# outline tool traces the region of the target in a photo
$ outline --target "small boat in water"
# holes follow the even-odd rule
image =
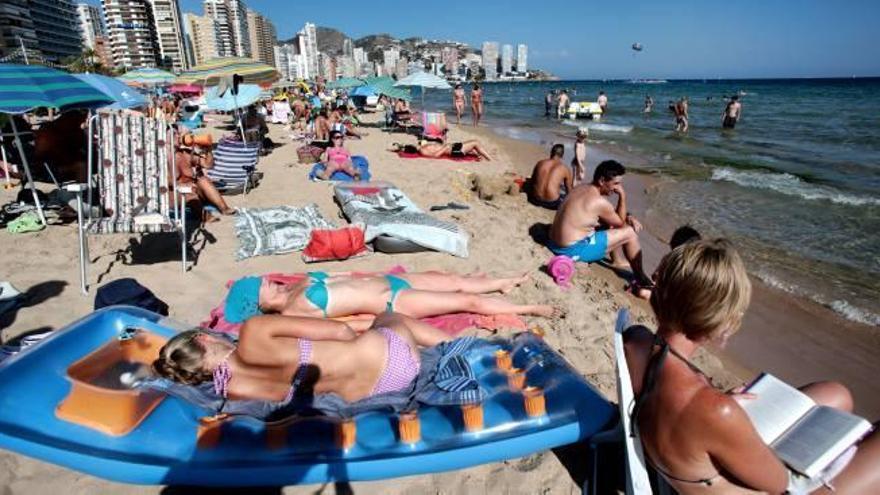
[[[535,333],[526,332],[509,339],[477,340],[464,356],[486,398],[482,402],[457,406],[420,406],[416,411],[397,414],[376,409],[343,420],[324,417],[294,417],[272,423],[246,416],[218,417],[194,403],[151,389],[131,387],[131,376],[144,372],[168,338],[189,327],[138,308],[114,306],[94,312],[0,364],[0,447],[103,478],[126,483],[211,486],[280,485],[369,480],[453,470],[527,455],[589,438],[616,420],[614,408]]]
[[[590,118],[596,120],[602,115],[603,111],[598,102],[571,102],[566,112],[566,116],[571,119],[584,118]]]

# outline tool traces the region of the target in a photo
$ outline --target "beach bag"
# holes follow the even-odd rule
[[[164,316],[168,316],[168,305],[163,301],[156,297],[150,290],[143,286],[134,279],[130,278],[123,278],[108,283],[98,289],[95,296],[94,307],[95,310],[114,305],[127,305],[139,307]]]
[[[356,226],[349,226],[338,229],[316,229],[312,231],[310,241],[303,251],[302,258],[305,262],[313,262],[343,260],[367,254],[368,249],[365,243],[364,231],[362,227]]]
[[[309,164],[316,163],[319,159],[324,150],[319,147],[307,144],[298,148],[297,151],[299,162],[303,164]]]

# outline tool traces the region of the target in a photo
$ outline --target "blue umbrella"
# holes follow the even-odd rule
[[[39,65],[0,64],[0,113],[13,114],[23,114],[38,108],[56,108],[62,111],[77,108],[94,108],[114,101],[111,98],[84,82],[65,72]],[[38,199],[32,176],[16,125],[15,118],[10,120],[16,146],[20,154],[39,217],[45,226],[46,222],[41,205]]]
[[[231,90],[228,90],[220,96],[219,91],[219,87],[215,86],[208,89],[205,95],[207,107],[212,110],[225,111],[231,111],[246,107],[254,103],[259,100],[262,90],[258,85],[246,84],[239,85],[238,95],[233,95]]]
[[[368,97],[376,95],[376,90],[369,85],[360,86],[355,88],[349,92],[349,96],[359,96]]]
[[[75,74],[74,77],[84,82],[97,89],[114,100],[114,103],[103,107],[110,109],[127,109],[145,106],[148,104],[146,98],[137,91],[116,79],[98,74]]]

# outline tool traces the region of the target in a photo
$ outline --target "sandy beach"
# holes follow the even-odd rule
[[[438,218],[455,221],[470,234],[469,257],[464,259],[438,253],[377,254],[340,263],[321,263],[320,270],[381,270],[399,264],[413,271],[437,269],[464,273],[478,271],[503,274],[530,271],[532,279],[509,295],[516,302],[550,303],[563,311],[557,319],[528,318],[528,324],[546,329],[546,340],[609,399],[615,397],[611,336],[616,310],[631,307],[635,321],[652,324],[648,306],[623,292],[624,280],[598,265],[580,265],[573,289],[562,291],[540,269],[551,255],[528,235],[531,227],[552,222],[552,212],[527,205],[524,195],[497,194],[490,201],[478,198],[468,187],[472,174],[496,178],[509,171],[525,174],[547,151],[535,145],[496,136],[489,129],[451,126],[450,140],[459,141],[475,136],[488,144],[492,162],[464,163],[436,160],[404,160],[387,151],[392,142],[411,142],[413,138],[368,127],[366,139],[346,141],[352,153],[368,156],[374,179],[393,182],[423,208],[454,201],[469,205],[469,210],[436,212]],[[57,330],[91,311],[95,288],[117,278],[134,277],[169,304],[172,318],[197,325],[225,297],[224,282],[243,275],[270,272],[300,272],[315,266],[302,263],[299,253],[234,261],[237,240],[233,232],[233,219],[227,216],[196,233],[192,245],[197,252],[196,263],[188,273],[182,273],[175,236],[91,236],[90,295],[84,297],[79,290],[76,225],[53,226],[36,234],[0,234],[5,261],[0,269],[0,279],[8,280],[31,297],[26,307],[0,317],[2,342],[33,331]],[[858,412],[873,417],[880,413],[880,385],[872,378],[880,374],[880,339],[874,329],[843,321],[825,308],[758,285],[742,331],[723,354],[700,354],[695,363],[724,386],[735,386],[763,368],[797,384],[820,378],[841,380],[854,390]],[[453,472],[350,485],[355,493],[580,493],[580,488],[554,453],[547,452],[528,457]],[[308,166],[297,164],[296,147],[280,126],[270,126],[272,139],[283,145],[261,160],[258,169],[266,174],[260,186],[248,195],[228,197],[231,207],[317,204],[325,217],[343,225],[338,206],[332,200],[332,185],[307,181]],[[6,452],[0,453],[0,494],[191,493],[188,489],[119,485]],[[665,251],[663,242],[672,227],[652,218],[649,198],[663,187],[656,177],[629,175],[624,179],[627,190],[635,192],[632,205],[650,229],[643,237],[647,269],[651,270]],[[285,487],[282,493],[334,493],[334,486]],[[590,171],[607,152],[589,153]],[[15,191],[0,191],[0,202],[12,201]]]

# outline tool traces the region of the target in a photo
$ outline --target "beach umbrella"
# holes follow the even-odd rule
[[[168,88],[168,92],[172,93],[189,94],[201,94],[204,89],[200,86],[192,84],[173,84]]]
[[[376,95],[377,91],[373,87],[369,85],[364,85],[355,88],[349,92],[349,96],[360,96],[367,97]]]
[[[155,68],[139,68],[127,72],[117,78],[121,81],[130,85],[154,87],[167,85],[172,83],[175,79],[174,74]]]
[[[274,68],[261,62],[246,58],[231,57],[213,59],[203,64],[195,66],[190,70],[184,72],[174,81],[179,84],[194,84],[208,87],[219,85],[223,79],[230,78],[234,75],[241,76],[241,83],[260,85],[270,85],[280,78],[279,72]]]
[[[205,95],[206,105],[209,109],[219,111],[232,111],[246,107],[258,101],[263,90],[259,86],[250,84],[241,84],[238,89],[238,94],[235,96],[229,88],[225,92],[219,87],[212,87],[207,89]]]
[[[53,108],[62,111],[78,108],[94,108],[113,102],[111,98],[95,88],[65,72],[39,65],[0,64],[0,113],[17,115],[26,113],[38,108]],[[15,119],[9,117],[15,144],[21,157],[22,162],[39,216],[44,226],[46,222],[19,134]]]
[[[332,89],[344,89],[357,87],[362,86],[365,84],[362,80],[355,78],[341,78],[327,84],[327,88]]]
[[[103,107],[116,110],[135,108],[149,105],[145,97],[130,87],[116,79],[98,74],[73,74],[74,77],[88,84],[113,99],[113,103]]]
[[[452,89],[448,82],[444,79],[438,76],[424,72],[417,72],[400,80],[394,84],[394,87],[417,87],[421,88],[421,96],[422,108],[424,108],[424,94],[426,89],[440,89],[447,90]]]

